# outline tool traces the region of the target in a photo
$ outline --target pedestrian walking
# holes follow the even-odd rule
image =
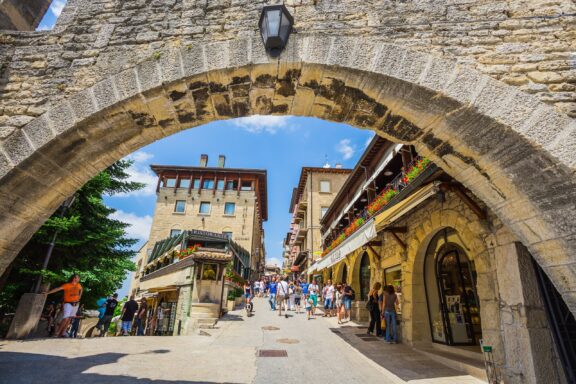
[[[121,317],[122,323],[122,330],[121,332],[122,336],[129,336],[131,332],[133,320],[136,313],[138,309],[138,303],[134,299],[134,295],[131,295],[128,301],[124,305],[122,309]]]
[[[313,304],[314,302],[310,294],[308,294],[304,297],[306,297],[305,303],[307,316],[307,320],[309,320],[312,316],[313,318]]]
[[[336,287],[335,292],[335,305],[337,316],[338,324],[343,324],[342,319],[344,314],[343,295],[343,290],[342,285],[338,284]]]
[[[383,312],[383,316],[385,320],[386,325],[386,329],[385,334],[387,343],[397,343],[396,311],[396,307],[398,304],[398,297],[392,285],[388,285],[385,290],[383,294],[383,300],[382,304]]]
[[[137,336],[144,336],[145,334],[145,327],[147,315],[148,306],[147,302],[145,298],[142,298],[136,316]]]
[[[325,311],[324,317],[330,317],[334,314],[333,313],[332,314],[334,302],[333,303],[334,295],[334,287],[330,279],[327,283],[323,290],[324,303],[324,307]]]
[[[59,287],[53,289],[47,292],[42,292],[47,295],[60,291],[64,292],[62,311],[62,319],[57,328],[54,337],[67,337],[68,335],[66,331],[71,323],[72,319],[75,317],[79,307],[80,301],[83,291],[80,281],[79,275],[75,274],[69,279],[68,282]]]
[[[102,323],[102,326],[100,335],[101,337],[105,336],[108,332],[111,323],[114,316],[114,312],[118,304],[117,297],[118,299],[118,294],[114,293],[111,298],[106,301],[105,307],[105,311]]]
[[[355,293],[351,286],[344,282],[343,285],[343,296],[344,314],[344,318],[346,321],[350,321],[350,317],[352,301],[355,299]]]
[[[295,306],[295,286],[293,281],[290,281],[289,284],[289,299],[288,306],[290,311],[293,311]]]
[[[78,332],[80,328],[82,318],[82,314],[84,310],[84,305],[81,305],[78,309],[77,313],[76,314],[72,319],[69,335],[72,338],[77,338]]]
[[[254,297],[259,297],[260,291],[260,284],[259,280],[256,280],[254,283]]]
[[[285,280],[280,280],[277,288],[278,292],[277,301],[279,311],[278,316],[281,316],[283,307],[285,306],[285,317],[288,318],[288,309],[289,291],[288,278],[283,279]]]
[[[260,284],[260,296],[258,297],[263,297],[267,294],[266,293],[267,288],[266,283],[264,279],[261,279]]]
[[[368,301],[366,307],[370,314],[370,321],[368,329],[367,334],[372,334],[376,328],[376,336],[381,336],[382,335],[380,319],[381,315],[379,303],[379,292],[381,288],[381,282],[376,282],[373,286],[369,293],[368,297]]]
[[[319,288],[317,283],[314,279],[312,283],[308,285],[308,290],[310,297],[313,301],[312,314],[313,316],[315,314],[315,310],[317,306],[318,302],[318,298]]]
[[[278,285],[275,277],[273,277],[269,287],[269,301],[271,308],[272,312],[276,310],[276,301],[277,287]]]
[[[301,313],[301,303],[303,295],[303,290],[298,281],[296,281],[295,288],[294,299],[296,314]]]

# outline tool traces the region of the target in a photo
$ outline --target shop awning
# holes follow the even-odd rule
[[[438,191],[438,187],[437,183],[431,183],[419,189],[404,199],[375,217],[375,228],[379,231],[400,218],[425,200],[435,195]]]
[[[377,236],[377,233],[374,218],[365,223],[362,227],[345,240],[337,247],[316,263],[316,270],[320,271],[333,265],[341,261],[349,254],[369,242]]]

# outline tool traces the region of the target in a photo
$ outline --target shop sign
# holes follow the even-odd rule
[[[367,243],[376,237],[377,233],[374,219],[371,219],[361,228],[331,252],[318,262],[317,270],[321,270],[329,267],[343,260],[346,256]]]

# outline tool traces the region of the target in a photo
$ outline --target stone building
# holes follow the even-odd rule
[[[208,167],[208,155],[202,155],[198,167],[151,165],[152,170],[158,175],[157,198],[148,244],[139,254],[137,261],[138,273],[146,267],[145,258],[151,254],[155,243],[167,237],[177,236],[183,231],[193,229],[225,234],[250,253],[249,265],[241,274],[247,278],[253,278],[263,272],[265,254],[263,222],[267,220],[267,170],[225,168],[225,156],[219,156],[218,167]]]
[[[298,186],[293,189],[289,211],[292,215],[290,229],[285,238],[284,266],[295,273],[301,273],[320,256],[322,244],[320,229],[320,221],[344,183],[351,171],[340,166],[333,168],[327,166],[323,167],[303,167],[301,171]]]
[[[398,145],[376,137],[367,149],[322,221],[324,255],[308,271],[323,281],[348,282],[356,292],[357,300],[353,306],[352,317],[359,321],[368,321],[365,303],[370,287],[376,282],[393,286],[398,294],[398,331],[401,342],[411,345],[439,361],[485,379],[483,360],[479,347],[480,341],[493,347],[498,370],[505,382],[539,383],[543,382],[564,383],[569,373],[561,369],[560,351],[571,341],[559,339],[553,330],[558,326],[546,305],[549,300],[560,297],[558,291],[542,288],[542,275],[529,252],[502,222],[478,199],[427,159],[419,157],[413,147]]]
[[[249,269],[250,254],[224,234],[198,230],[185,230],[176,235],[155,242],[150,252],[139,252],[139,262],[144,262],[143,268],[136,273],[132,281],[131,292],[138,300],[146,299],[148,306],[147,322],[144,326],[147,335],[191,335],[198,327],[213,327],[226,306],[225,302],[229,289],[235,286],[232,276]]]

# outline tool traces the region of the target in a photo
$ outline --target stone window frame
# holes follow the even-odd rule
[[[198,215],[205,216],[209,216],[211,215],[212,203],[209,201],[201,201],[199,205],[199,208]],[[207,204],[209,208],[207,214],[206,212],[202,212],[202,207],[206,204]]]
[[[236,203],[234,202],[225,202],[224,205],[224,216],[230,217],[234,217],[236,212]],[[227,209],[226,209],[228,205],[232,205],[233,206],[232,213],[227,213]]]
[[[174,205],[174,209],[173,214],[180,214],[182,215],[186,213],[186,207],[187,205],[186,200],[176,200]],[[178,211],[178,203],[182,203],[184,204],[183,209],[182,211]]]
[[[319,193],[328,194],[332,193],[331,192],[331,181],[329,180],[319,180]],[[322,187],[323,185],[323,183],[327,183],[328,187],[328,190],[326,191],[324,191]]]

